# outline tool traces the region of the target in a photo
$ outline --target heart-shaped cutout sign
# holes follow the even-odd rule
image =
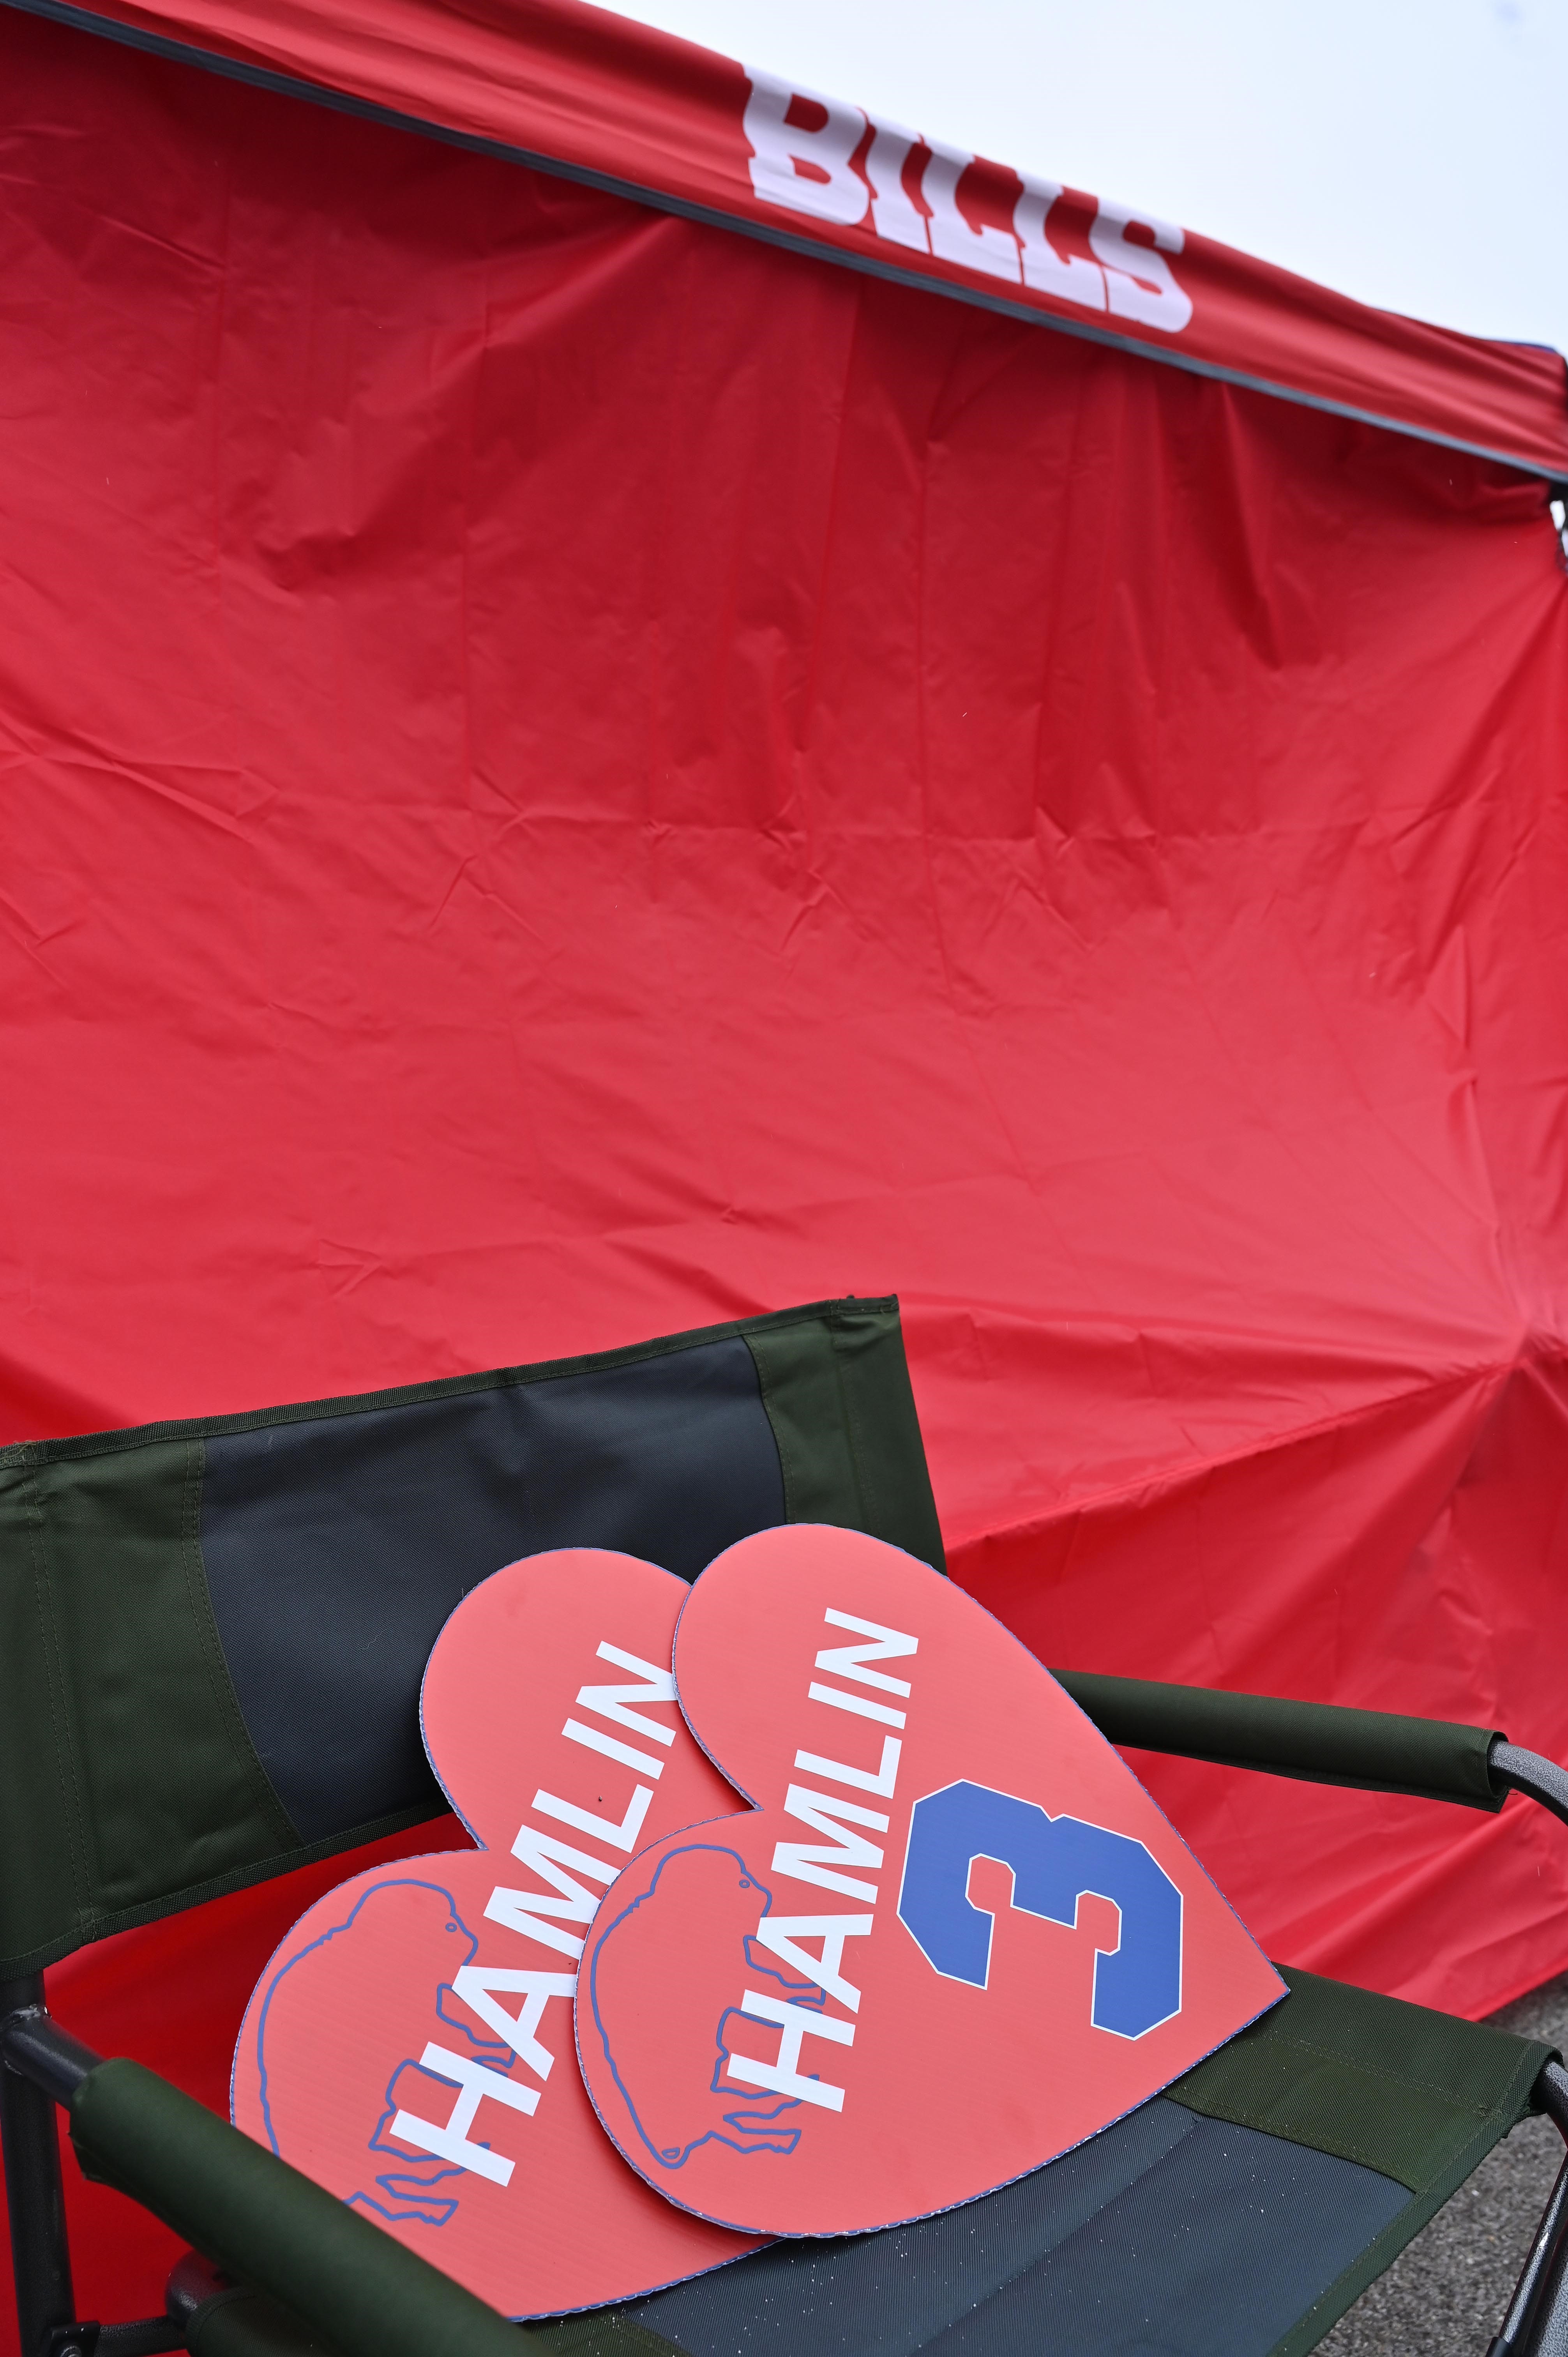
[[[625,2157],[660,2192],[705,2219],[757,2234],[828,2234],[884,2227],[963,2202],[1047,2162],[1149,2098],[1284,1995],[1284,1985],[1127,1766],[1034,1657],[964,1591],[889,1544],[838,1528],[794,1524],[742,1540],[703,1571],[682,1607],[673,1657],[680,1703],[697,1738],[754,1810],[662,1837],[629,1864],[605,1897],[584,1955],[575,2012],[580,2062],[600,2119]]]
[[[579,1953],[602,1893],[644,1841],[735,1809],[736,1798],[690,1738],[677,1706],[669,1664],[684,1582],[622,1554],[575,1548],[533,1556],[499,1572],[470,1593],[448,1619],[425,1669],[421,1712],[427,1754],[447,1796],[481,1848],[404,1860],[354,1877],[311,1907],[274,1954],[249,2004],[236,2050],[231,2104],[234,2123],[510,2317],[536,2317],[631,2297],[722,2264],[755,2245],[658,2200],[602,2135],[575,2066],[571,2010]]]

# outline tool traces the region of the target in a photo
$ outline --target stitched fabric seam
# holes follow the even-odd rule
[[[1440,2098],[1451,2108],[1480,2120],[1487,2117],[1496,2107],[1490,2104],[1479,2105],[1457,2096],[1439,2083],[1372,2062],[1348,2058],[1330,2047],[1320,2046],[1311,2040],[1281,2032],[1267,2042],[1273,2047],[1288,2047],[1294,2051],[1329,2061],[1337,2068],[1354,2071],[1403,2089],[1424,2093]]]
[[[747,1351],[756,1373],[764,1411],[779,1458],[787,1523],[796,1522],[796,1483],[792,1469],[791,1460],[783,1445],[772,1409],[774,1391],[767,1368],[764,1355],[752,1347],[749,1336],[745,1336]]]
[[[1390,2164],[1388,2154],[1378,2155],[1359,2139],[1337,2137],[1330,2147],[1302,2134],[1295,2135],[1264,2112],[1240,2104],[1228,2113],[1205,2113],[1194,2104],[1200,2115],[1213,2117],[1305,2146],[1308,2149],[1329,2151],[1342,2158],[1358,2160],[1392,2181],[1405,2184],[1414,2198],[1424,2198],[1432,2184],[1444,2182],[1444,2171],[1414,2187]],[[1511,2094],[1508,2102],[1496,2102],[1479,2109],[1458,2102],[1452,2106],[1458,2118],[1474,2123],[1462,2152],[1468,2152],[1491,2130],[1485,2150],[1509,2132],[1522,2115],[1517,2098]],[[1534,2059],[1538,2074],[1540,2060],[1528,2052],[1520,2058],[1509,2084],[1514,2090],[1525,2065]],[[1395,2086],[1413,2086],[1423,2092],[1442,2093],[1423,2082],[1402,2081],[1387,2073]],[[1170,2100],[1185,2104],[1183,2097],[1173,2089],[1165,2090]],[[1322,2055],[1326,2050],[1299,2046],[1297,2050]],[[1455,2186],[1465,2180],[1463,2175],[1454,2180]]]
[[[79,1777],[73,1724],[64,1674],[63,1658],[52,1609],[45,1518],[39,1483],[36,1476],[28,1487],[36,1603],[52,1691],[55,1742],[62,1791],[66,1796],[79,1922],[90,1923],[95,1916],[95,1888],[89,1867],[85,1807]]]
[[[83,1928],[11,1958],[0,1958],[0,1978],[21,1977],[48,1966],[103,1938],[174,1916],[201,1904],[424,1824],[435,1824],[449,1812],[438,1803],[434,1809],[423,1804],[351,1827],[309,1846],[294,1846],[246,1866],[230,1868],[166,1897],[107,1911],[91,1903],[84,1910]]]
[[[1322,2337],[1466,2181],[1481,2160],[1520,2117],[1517,2099],[1511,2115],[1503,2105],[1493,2106],[1451,2166],[1421,2190],[1412,2190],[1409,2201],[1274,2344],[1267,2357],[1304,2357]],[[1493,2123],[1500,2123],[1496,2135],[1487,2136]],[[1321,2315],[1323,2320],[1314,2328],[1313,2320]]]
[[[188,1602],[214,1704],[237,1766],[277,1837],[297,1848],[300,1837],[256,1754],[242,1720],[211,1611],[199,1539],[200,1501],[205,1452],[199,1438],[188,1443],[183,1488],[181,1552]]]
[[[840,1411],[849,1443],[850,1461],[861,1528],[865,1528],[871,1518],[864,1471],[865,1455],[858,1421],[852,1402],[850,1386],[846,1383],[840,1351],[840,1324],[836,1317],[825,1320]]]
[[[874,1475],[873,1454],[865,1446],[863,1420],[854,1400],[854,1385],[846,1379],[840,1358],[840,1335],[845,1321],[834,1318],[829,1327],[835,1362],[839,1369],[840,1391],[848,1431],[862,1514],[867,1523],[884,1521],[878,1510],[881,1502],[880,1483]]]
[[[1185,2127],[1176,2140],[1124,2185],[1105,2195],[1058,2244],[1053,2245],[1041,2261],[1037,2256],[1025,2260],[968,2310],[962,2312],[966,2319],[980,2316],[984,2309],[1011,2289],[1039,2265],[1048,2266],[1063,2247],[1087,2230],[1134,2188],[1147,2179],[1176,2152],[1194,2130]]]
[[[333,1396],[210,1416],[161,1421],[100,1433],[10,1444],[0,1448],[0,1469],[22,1469],[121,1452],[157,1441],[209,1437],[419,1405],[431,1400],[519,1387],[633,1365],[727,1340],[828,1318],[846,1304],[830,1299],[570,1359],[483,1371],[361,1394]],[[897,1297],[854,1298],[854,1311],[897,1315]]]

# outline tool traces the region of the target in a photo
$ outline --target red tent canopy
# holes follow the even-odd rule
[[[459,13],[433,0],[107,0],[91,11],[44,0],[38,13],[427,132],[692,218],[717,224],[1095,340],[1142,351],[1176,366],[1549,475],[1568,478],[1568,420],[1562,357],[1541,347],[1483,341],[1367,307],[1130,207],[1042,180],[575,0],[474,0]]]
[[[1557,1632],[1568,1524],[1568,586],[1542,484],[1568,475],[1563,361],[1380,316],[1123,210],[1017,178],[585,7],[191,0],[0,18],[6,71],[0,906],[5,1437],[249,1406],[599,1348],[800,1299],[897,1291],[954,1573],[1054,1663],[1473,1719],[1568,1756]],[[1137,1764],[1272,1953],[1475,2012],[1568,1964],[1568,1864],[1551,1827],[1155,1761]],[[72,2028],[163,2064],[216,2102],[249,1979],[308,1893],[297,1877],[58,1967],[55,2000]],[[156,2305],[161,2246],[117,2240],[115,2196],[95,2202],[85,2312]],[[206,2011],[166,2019],[160,1978],[180,1953]]]

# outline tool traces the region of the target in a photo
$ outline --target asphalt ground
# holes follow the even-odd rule
[[[1548,2121],[1528,2119],[1494,2150],[1468,2181],[1318,2346],[1324,2357],[1482,2357],[1498,2329],[1564,2151],[1563,2138]],[[1568,1975],[1564,1975],[1491,2017],[1501,2027],[1568,2048]]]

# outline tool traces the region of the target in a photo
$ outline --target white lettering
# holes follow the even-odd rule
[[[749,92],[744,116],[754,192],[765,201],[843,226],[867,226],[883,242],[938,257],[1075,304],[1176,333],[1187,326],[1194,308],[1165,257],[1184,251],[1184,231],[1144,212],[1101,199],[1089,233],[1094,260],[1059,252],[1048,233],[1049,214],[1063,194],[1062,185],[1023,173],[1010,232],[996,223],[973,224],[960,205],[957,191],[974,156],[889,123],[873,123],[859,108],[792,85],[760,69],[746,68]],[[919,184],[927,212],[914,200],[904,178],[908,158],[922,144],[929,151]],[[796,101],[820,110],[824,120],[813,129],[788,120]],[[860,173],[854,164],[869,122],[872,136]],[[1128,236],[1130,227],[1145,230],[1153,244]]]
[[[906,1714],[888,1706],[813,1682],[809,1685],[808,1694],[810,1698],[882,1724],[902,1729],[906,1724]]]
[[[569,1717],[561,1731],[566,1738],[656,1780],[661,1777],[665,1762],[622,1742],[617,1738]]]
[[[1107,299],[1104,277],[1096,264],[1081,255],[1062,257],[1052,244],[1047,230],[1050,212],[1064,192],[1060,185],[1022,175],[1023,191],[1015,209],[1014,227],[1021,244],[1024,284],[1083,307],[1104,310]]]
[[[827,1838],[821,1846],[779,1841],[772,1851],[772,1873],[875,1904],[879,1887],[843,1868],[882,1868],[885,1849],[853,1828],[887,1834],[889,1817],[838,1794],[790,1783],[783,1811]],[[748,2018],[776,2022],[783,2031],[777,2061],[770,2064],[726,2051],[727,2078],[837,2112],[843,2108],[843,2090],[800,2072],[803,2038],[815,2035],[846,2046],[854,2043],[854,2024],[747,1988],[739,2009]],[[871,1934],[875,1918],[870,1913],[761,1916],[754,1936],[757,1947],[777,1956],[790,1975],[858,2015],[862,1992],[843,1970],[846,1942]],[[818,1652],[814,1666],[908,1697],[910,1686],[868,1663],[916,1655],[916,1637],[830,1608],[825,1621],[865,1641]],[[880,1761],[875,1771],[801,1749],[794,1756],[795,1768],[879,1797],[892,1797],[903,1750],[899,1735],[883,1737]],[[906,1713],[855,1694],[812,1682],[809,1697],[857,1717],[904,1728]],[[802,1943],[820,1943],[820,1954]]]
[[[871,1662],[913,1656],[918,1651],[918,1639],[857,1617],[829,1609],[824,1611],[823,1619],[831,1626],[857,1632],[875,1641],[820,1651],[815,1657],[815,1668],[865,1685],[908,1697],[911,1690],[908,1683],[866,1666]]]
[[[591,1916],[577,1915],[564,1901],[546,1900],[506,1887],[496,1887],[486,1905],[485,1918],[567,1956],[580,1961],[585,1941],[538,1919],[546,1912],[572,1916],[572,1920],[591,1921]]]
[[[929,249],[926,219],[909,195],[903,178],[904,167],[919,136],[887,124],[876,124],[865,167],[872,188],[872,214],[876,233],[884,240],[924,253]]]
[[[485,1909],[487,1918],[560,1953],[580,1959],[585,1943],[539,1918],[558,1918],[590,1925],[599,1904],[598,1898],[562,1867],[570,1867],[605,1886],[614,1879],[617,1868],[524,1824],[513,1842],[513,1854],[562,1894],[556,1898],[504,1888],[494,1889]]]
[[[861,1990],[842,1975],[843,1947],[847,1939],[870,1935],[875,1920],[871,1914],[761,1917],[755,1937],[757,1944],[777,1955],[802,1978],[822,1988],[854,2012],[858,2012]],[[814,1957],[797,1944],[803,1938],[819,1938],[822,1942],[821,1957]]]
[[[513,2051],[543,2079],[548,2078],[555,2057],[533,2036],[551,1997],[574,1998],[577,1975],[469,1966],[460,1968],[453,1984],[454,1995],[511,2046]],[[495,1993],[524,1996],[525,2002],[518,2014],[510,2014],[495,2002]]]
[[[848,1877],[835,1869],[846,1866],[880,1867],[885,1855],[882,1849],[849,1829],[840,1820],[886,1832],[888,1817],[841,1798],[795,1785],[789,1786],[783,1811],[828,1837],[832,1846],[821,1847],[781,1843],[774,1847],[772,1871],[854,1898],[875,1902],[877,1886]]]
[[[744,116],[745,133],[753,151],[749,171],[755,193],[766,201],[845,226],[862,222],[867,208],[867,188],[850,162],[864,134],[865,117],[857,107],[800,90],[757,68],[746,68],[751,88]],[[786,120],[791,101],[798,97],[822,108],[827,120],[819,129],[806,130]]]
[[[975,230],[959,208],[956,192],[963,172],[974,159],[968,153],[928,142],[932,151],[920,185],[930,211],[929,234],[932,253],[993,276],[1017,282],[1021,274],[1018,246],[1010,232],[990,223]],[[897,1651],[914,1652],[912,1641]],[[908,1693],[907,1685],[894,1689]],[[838,1617],[829,1612],[830,1621]]]
[[[1105,271],[1110,312],[1176,333],[1186,327],[1192,315],[1192,301],[1176,283],[1164,254],[1182,252],[1185,235],[1180,228],[1101,199],[1090,234],[1090,248]],[[1153,247],[1130,240],[1125,233],[1132,224],[1146,230],[1154,240]]]
[[[515,2164],[467,2138],[481,2101],[487,2096],[527,2115],[535,2111],[540,2096],[535,2089],[515,2083],[484,2065],[428,2042],[420,2060],[423,2068],[458,2085],[461,2091],[446,2125],[432,2124],[399,2109],[389,2132],[402,2142],[441,2158],[503,2187],[509,2183]]]
[[[613,1721],[669,1749],[674,1740],[674,1726],[662,1724],[627,1706],[633,1703],[675,1703],[677,1699],[672,1670],[660,1669],[606,1641],[596,1647],[598,1657],[639,1674],[639,1684],[616,1685],[585,1685],[576,1695],[577,1706]]]
[[[652,1788],[639,1784],[620,1823],[593,1813],[542,1790],[536,1791],[532,1805],[535,1813],[603,1840],[628,1854],[633,1849],[652,1797]]]
[[[803,2037],[811,2034],[845,2047],[854,2043],[854,2026],[746,1989],[739,2010],[750,2018],[779,2024],[784,2029],[776,2063],[768,2064],[732,2053],[727,2056],[726,2076],[733,2081],[758,2087],[838,2112],[843,2110],[843,2089],[799,2074]]]
[[[901,1752],[901,1739],[894,1735],[884,1738],[880,1769],[871,1772],[804,1750],[797,1750],[793,1763],[795,1768],[881,1796],[893,1795]]]

